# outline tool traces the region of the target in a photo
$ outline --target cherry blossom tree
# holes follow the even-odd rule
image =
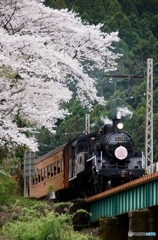
[[[95,85],[96,80],[91,78],[89,74],[97,70],[101,70],[105,72],[116,70],[117,65],[116,60],[121,56],[114,53],[112,43],[119,41],[117,31],[110,34],[104,33],[100,30],[101,25],[94,26],[82,23],[81,19],[74,13],[66,10],[60,10],[51,9],[43,5],[42,1],[32,0],[0,0],[0,147],[10,142],[20,145],[25,145],[36,152],[37,148],[34,139],[27,138],[25,134],[26,128],[19,128],[15,119],[17,116],[37,127],[46,127],[52,132],[58,119],[62,119],[69,112],[61,108],[61,103],[69,102],[72,96],[69,86],[75,85],[76,95],[83,105],[91,109],[94,102],[104,103],[104,99],[97,96],[97,91]]]

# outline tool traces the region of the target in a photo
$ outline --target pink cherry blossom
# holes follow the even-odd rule
[[[14,119],[17,115],[39,128],[43,126],[54,132],[54,130],[57,119],[63,119],[69,112],[61,108],[61,103],[70,101],[72,97],[72,93],[69,89],[70,84],[75,86],[77,97],[81,102],[83,106],[92,108],[94,102],[104,103],[104,99],[97,96],[97,91],[95,85],[96,80],[91,78],[88,74],[96,70],[101,70],[107,72],[116,70],[117,64],[117,60],[121,56],[114,53],[112,43],[119,41],[118,32],[113,32],[110,34],[104,33],[100,30],[101,24],[96,26],[82,23],[81,19],[74,13],[67,10],[58,10],[52,9],[43,5],[42,1],[32,0],[0,0],[0,113],[0,147],[9,142],[20,145],[25,145],[36,152],[37,144],[34,139],[27,138],[24,133],[26,129],[19,129]]]

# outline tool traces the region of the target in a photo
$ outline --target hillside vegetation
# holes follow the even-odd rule
[[[99,240],[99,234],[97,229],[84,229],[78,232],[74,230],[73,221],[73,216],[75,216],[75,212],[70,214],[67,209],[65,211],[61,209],[64,209],[66,204],[59,203],[55,203],[48,201],[39,201],[35,199],[24,198],[19,196],[17,186],[15,182],[8,176],[1,172],[0,173],[0,240],[51,240]],[[73,207],[71,203],[67,203],[67,206]],[[84,214],[84,210],[81,212]],[[85,210],[85,214],[89,214],[86,212]]]
[[[147,58],[153,58],[154,81],[153,84],[154,91],[153,98],[154,122],[154,161],[158,160],[158,137],[157,133],[158,113],[158,76],[157,78],[158,69],[158,0],[85,0],[46,0],[45,5],[50,7],[59,9],[66,8],[69,10],[77,12],[84,22],[88,22],[94,24],[103,23],[102,31],[109,33],[115,30],[119,32],[120,41],[114,45],[115,51],[122,54],[122,58],[118,61],[118,68],[116,72],[112,72],[105,74],[97,71],[92,77],[97,79],[98,96],[103,96],[107,102],[106,106],[95,105],[93,111],[89,112],[87,109],[82,107],[75,97],[75,91],[73,100],[69,104],[65,104],[63,107],[68,108],[71,115],[67,116],[65,120],[59,120],[56,135],[52,135],[47,129],[38,130],[34,133],[39,142],[39,151],[36,156],[42,155],[56,147],[74,138],[84,134],[85,126],[85,114],[90,114],[91,124],[91,132],[97,130],[104,122],[106,118],[116,117],[117,108],[121,107],[124,113],[132,112],[126,115],[123,119],[126,131],[130,132],[134,138],[135,144],[140,151],[144,151],[145,135],[146,100],[145,96],[146,90],[146,82]],[[94,239],[93,237],[73,231],[73,228],[67,224],[69,220],[66,215],[54,216],[54,211],[44,204],[34,201],[24,200],[17,197],[20,193],[19,188],[23,187],[22,175],[23,173],[23,163],[24,149],[19,146],[15,151],[7,152],[0,150],[0,161],[5,169],[14,173],[13,165],[18,171],[18,179],[21,185],[17,187],[16,183],[8,176],[0,173],[0,239],[6,240],[9,239],[23,239],[21,240],[46,239],[70,240],[77,239],[90,240]],[[11,159],[12,166],[10,169],[10,163],[5,159]],[[21,124],[21,119],[16,120]]]

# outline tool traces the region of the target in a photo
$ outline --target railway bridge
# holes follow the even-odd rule
[[[140,239],[158,239],[158,180],[158,172],[148,175],[127,183],[91,197],[87,198],[87,203],[88,201],[90,207],[91,217],[90,221],[93,222],[99,221],[102,230],[104,228],[104,237],[103,239],[107,240]]]

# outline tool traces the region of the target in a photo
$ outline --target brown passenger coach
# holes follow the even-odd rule
[[[32,184],[31,193],[32,197],[35,197],[40,198],[45,197],[48,193],[49,186],[52,185],[53,190],[56,191],[70,187],[69,186],[68,176],[69,174],[69,160],[71,157],[71,146],[68,142],[68,144],[63,145],[48,153],[38,159],[37,160],[35,164],[35,176],[33,177]]]

